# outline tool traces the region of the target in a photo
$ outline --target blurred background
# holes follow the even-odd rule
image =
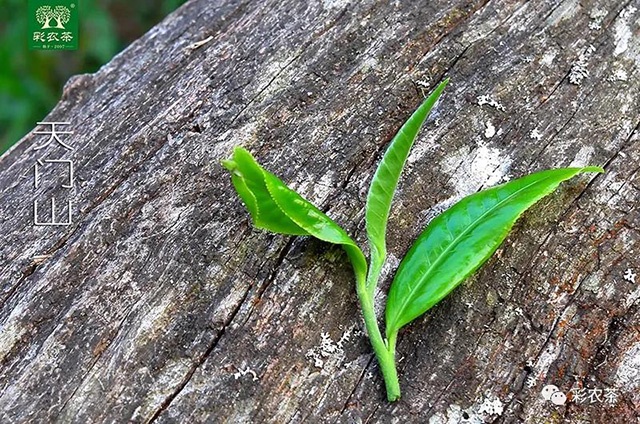
[[[0,0],[0,155],[28,132],[50,111],[60,98],[64,83],[74,74],[95,72],[116,54],[187,0],[80,0],[79,47],[77,51],[28,51],[27,24],[27,0]]]

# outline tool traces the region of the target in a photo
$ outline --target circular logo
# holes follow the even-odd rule
[[[552,394],[550,399],[552,403],[559,406],[564,405],[567,399],[565,394],[559,391],[556,392]]]
[[[543,398],[544,399],[548,401],[549,401],[554,393],[559,392],[559,389],[554,385],[546,385],[542,390],[541,394]]]
[[[557,386],[553,385],[545,385],[542,390],[541,395],[544,400],[549,401],[556,405],[560,406],[565,404],[567,399],[565,394],[559,390]]]

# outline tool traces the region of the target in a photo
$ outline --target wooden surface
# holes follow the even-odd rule
[[[61,100],[46,121],[71,121],[73,153],[55,145],[35,151],[43,136],[30,133],[0,161],[0,422],[325,423],[637,422],[640,412],[640,278],[632,275],[640,270],[638,197],[640,188],[640,1],[358,1],[218,1],[191,0],[94,74],[75,76],[66,84]],[[452,81],[416,143],[395,199],[388,231],[389,261],[378,297],[380,308],[397,263],[430,218],[462,196],[511,178],[549,167],[591,164],[605,166],[607,174],[577,177],[527,213],[492,260],[434,309],[401,332],[398,348],[402,400],[389,405],[358,309],[351,268],[342,250],[308,238],[276,236],[254,229],[220,162],[237,143],[251,150],[261,163],[315,203],[364,244],[363,210],[368,183],[389,140],[427,92],[447,75]],[[71,227],[33,227],[33,200],[69,196],[57,183],[34,188],[33,168],[38,158],[72,158],[76,173]],[[552,405],[539,395],[548,383],[566,393],[578,387],[615,390],[616,400]]]

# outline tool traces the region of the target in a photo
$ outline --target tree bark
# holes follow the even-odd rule
[[[0,159],[0,410],[1,422],[318,423],[636,422],[640,414],[640,290],[633,274],[640,270],[638,201],[640,158],[640,1],[488,1],[442,0],[407,2],[326,0],[322,2],[191,0],[94,74],[70,78],[59,103],[44,121],[70,121],[72,152],[55,143],[36,151],[44,136],[32,132]],[[384,385],[363,328],[350,266],[342,250],[309,238],[274,235],[254,229],[220,162],[236,144],[251,150],[262,164],[324,210],[364,246],[364,203],[370,179],[390,139],[426,94],[447,75],[452,80],[416,143],[396,195],[388,230],[389,259],[378,296],[379,317],[396,265],[429,220],[465,194],[551,166],[602,165],[606,174],[576,177],[524,215],[494,258],[430,312],[401,331],[397,344],[402,400],[387,403]],[[72,197],[72,226],[34,226],[33,201],[63,200]],[[49,175],[34,189],[33,166],[42,159],[72,159],[77,177],[72,191]],[[541,398],[542,388],[550,383],[563,392],[602,389],[601,400],[572,398],[561,407]],[[47,174],[62,169],[48,165]]]

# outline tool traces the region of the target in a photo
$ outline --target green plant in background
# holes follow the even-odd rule
[[[3,0],[0,4],[0,11],[3,21],[0,25],[0,116],[0,154],[7,150],[41,121],[59,100],[64,83],[74,74],[94,72],[117,53],[180,5],[187,0],[144,0],[133,2],[125,0],[113,0],[79,1],[79,18],[80,30],[78,51],[34,51],[28,49],[27,0]]]
[[[374,294],[386,256],[386,228],[392,201],[400,175],[418,132],[448,82],[444,80],[401,128],[390,144],[374,175],[367,198],[365,220],[371,255],[369,267],[362,251],[343,229],[315,206],[289,188],[277,177],[260,166],[249,152],[239,147],[235,147],[232,159],[223,161],[223,165],[230,171],[234,187],[246,206],[256,227],[283,234],[296,235],[310,235],[327,242],[342,245],[351,261],[355,274],[357,292],[370,341],[381,368],[389,401],[395,401],[401,396],[395,363],[395,352],[397,335],[400,329],[430,309],[477,269],[492,255],[505,238],[520,215],[536,202],[556,189],[560,183],[582,172],[604,172],[603,168],[595,167],[553,169],[532,174],[468,196],[431,221],[402,260],[391,286],[387,301],[385,319],[386,323],[385,336],[381,334],[374,308]]]

